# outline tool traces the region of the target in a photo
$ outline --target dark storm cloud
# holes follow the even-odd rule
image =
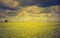
[[[60,0],[19,0],[21,4],[21,6],[26,6],[37,5],[41,7],[46,7],[53,6],[60,5]]]
[[[0,0],[0,13],[3,17],[3,15],[8,16],[15,16],[19,14],[17,12],[18,8],[18,2],[13,0]]]
[[[14,7],[17,6],[15,5],[16,4],[15,2],[17,1],[14,1],[14,0],[0,0],[0,9],[9,9],[9,10],[16,10],[17,9],[17,7]],[[14,5],[15,5],[15,6]]]
[[[16,10],[18,8],[13,8],[8,6],[2,5],[0,3],[0,9],[12,10]]]
[[[25,7],[25,6],[33,6],[36,5],[40,7],[49,7],[50,6],[60,5],[60,0],[8,0],[8,1],[7,0],[2,1],[2,2],[0,1],[0,13],[5,14],[5,12],[6,10],[11,10],[11,11],[7,12],[7,15],[10,15],[10,16],[15,16],[15,15],[18,15],[18,13],[16,12],[17,11],[17,9],[20,10],[21,7]],[[19,2],[19,6],[15,7],[12,4],[16,4],[17,5],[16,2]],[[7,2],[6,2],[7,1]],[[4,3],[5,2],[5,3]],[[19,8],[19,9],[18,8]],[[2,11],[1,10],[2,10]]]
[[[40,0],[38,6],[45,7],[53,6],[60,5],[60,0],[44,0],[46,1],[43,0],[41,2]]]
[[[11,3],[10,5],[9,0],[8,1],[9,4],[5,4],[1,2],[0,3],[0,9],[6,9],[15,10],[17,8],[13,8],[10,6],[13,2],[14,4],[14,1],[18,1],[21,7],[22,5],[23,7],[26,6],[30,6],[37,5],[41,7],[46,7],[53,6],[60,5],[60,0],[16,0],[10,1]]]
[[[10,9],[10,10],[13,10],[17,8],[13,8],[10,5],[15,2],[14,1],[18,1],[20,3],[20,6],[23,6],[24,7],[24,6],[32,6],[32,5],[37,5],[41,7],[57,6],[56,5],[60,5],[60,0],[13,0],[13,1],[10,1],[10,3],[9,3],[9,0],[8,1],[9,4],[5,4],[3,2],[0,2],[0,9]],[[10,3],[11,3],[11,4]]]
[[[29,6],[36,5],[38,1],[39,0],[19,0],[20,4],[20,5],[24,7],[25,6]]]

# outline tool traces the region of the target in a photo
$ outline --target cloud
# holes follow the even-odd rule
[[[60,0],[0,0],[0,9],[8,9],[13,10],[19,7],[32,6],[36,5],[40,7],[46,7],[53,6],[60,5]]]
[[[19,5],[18,1],[10,0],[0,0],[0,14],[3,16],[14,16],[18,15],[17,11],[19,7]]]
[[[13,10],[17,9],[18,6],[18,2],[13,0],[0,0],[0,9],[8,9]]]
[[[39,13],[39,11],[42,11],[40,10],[41,6],[43,8],[43,7],[55,6],[55,5],[60,5],[60,0],[0,0],[0,14],[5,14],[9,16],[15,16],[18,15],[20,12],[17,12],[17,11],[22,11],[20,10],[22,6],[22,9],[26,7],[28,8],[30,6],[31,7],[31,6],[36,6],[36,5],[40,7],[38,7],[30,10],[29,12],[31,13],[32,11],[33,13],[37,13],[37,12]],[[48,11],[48,9],[45,10],[45,11],[42,12],[50,12],[50,10]],[[38,10],[37,8],[39,8]],[[28,11],[29,9],[27,9]],[[6,11],[8,11],[7,13]],[[37,10],[35,11],[35,10]],[[25,10],[25,9],[24,9]],[[9,10],[9,11],[8,11]],[[46,11],[47,10],[47,11]]]
[[[38,6],[44,7],[55,6],[60,5],[60,0],[44,0],[46,1],[42,0],[43,1],[40,0]]]
[[[7,9],[14,10],[18,8],[19,7],[32,6],[36,5],[40,7],[46,7],[53,6],[60,5],[60,0],[0,0],[0,9]]]
[[[24,7],[25,6],[29,6],[36,5],[37,4],[37,0],[19,0],[20,4],[20,5]]]
[[[28,6],[37,5],[41,7],[46,7],[53,6],[60,5],[60,0],[19,0],[21,6]]]

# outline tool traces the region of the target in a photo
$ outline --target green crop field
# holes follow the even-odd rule
[[[0,22],[0,38],[60,38],[60,24],[56,22]]]

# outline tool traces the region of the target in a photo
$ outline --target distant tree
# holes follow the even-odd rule
[[[8,20],[5,20],[5,22],[8,22]]]

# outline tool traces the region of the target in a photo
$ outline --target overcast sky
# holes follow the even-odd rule
[[[15,16],[20,15],[18,14],[23,12],[23,11],[21,12],[21,10],[24,10],[24,12],[26,11],[26,12],[31,13],[40,13],[41,12],[41,10],[43,14],[43,12],[47,13],[51,12],[51,8],[49,7],[54,6],[59,6],[60,4],[60,0],[0,0],[0,15],[4,16]],[[43,10],[42,9],[43,7],[45,10],[42,11]],[[36,10],[36,11],[33,10],[37,9]],[[54,8],[53,7],[53,9],[54,9]],[[26,9],[27,9],[28,10],[26,10]],[[39,10],[40,10],[40,11],[39,12]],[[0,16],[0,17],[1,17],[2,16]],[[4,17],[3,16],[3,18],[4,18]]]

